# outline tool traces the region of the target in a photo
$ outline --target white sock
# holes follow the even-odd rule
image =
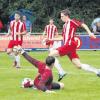
[[[21,50],[21,54],[23,54],[25,52],[22,48]]]
[[[15,61],[17,62],[17,66],[15,67],[20,67],[20,56],[18,55],[16,56],[15,57]]]
[[[87,64],[81,64],[81,68],[84,70],[98,74],[96,73],[98,73],[98,69],[95,68]]]
[[[60,75],[66,74],[65,73],[65,71],[64,71],[59,63],[58,59],[55,57],[55,61],[54,65],[55,67],[58,71]]]

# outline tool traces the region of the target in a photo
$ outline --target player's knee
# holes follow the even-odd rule
[[[72,59],[72,63],[79,69],[81,69],[81,64],[79,60],[77,59]]]
[[[64,83],[59,82],[60,86],[60,89],[63,89],[64,87]]]
[[[57,50],[52,50],[51,52],[50,50],[49,56],[59,56],[59,54]]]
[[[75,64],[75,66],[79,69],[81,69],[81,65],[79,64]]]

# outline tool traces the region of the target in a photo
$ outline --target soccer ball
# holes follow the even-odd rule
[[[34,84],[33,80],[32,80],[29,78],[24,78],[22,81],[22,87],[24,88],[28,88],[33,86]]]

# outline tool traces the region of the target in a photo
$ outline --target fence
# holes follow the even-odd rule
[[[100,50],[100,34],[99,36],[98,34],[96,39],[92,39],[88,37],[90,36],[86,35],[78,35],[80,36],[76,36],[75,39],[77,43],[77,49],[80,50]],[[22,47],[26,50],[30,50],[28,51],[33,50],[34,52],[34,50],[38,51],[43,50],[41,51],[48,50],[47,46],[42,45],[41,41],[42,43],[42,36],[40,35],[34,35],[36,36],[30,35],[32,36],[24,36],[23,40],[23,44]],[[5,51],[8,45],[9,41],[11,38],[12,37],[5,37],[4,35],[0,35],[0,51]]]

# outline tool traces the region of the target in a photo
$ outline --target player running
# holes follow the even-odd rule
[[[48,47],[49,48],[49,52],[52,51],[53,49],[56,49],[59,46],[59,41],[53,41],[53,39],[54,37],[58,37],[58,30],[57,30],[57,27],[54,25],[54,22],[53,19],[51,17],[49,21],[49,24],[45,26],[44,33],[43,33],[43,37],[45,41],[44,42],[47,42],[45,43]],[[61,65],[60,65],[59,60],[55,57],[55,64],[54,65],[58,71],[59,73],[59,78],[58,81],[60,81],[66,75],[66,72],[62,69]],[[46,40],[48,40],[46,41]],[[45,36],[46,35],[46,36]],[[45,38],[44,37],[45,37]]]
[[[12,49],[15,45],[16,46],[20,45],[21,47],[23,40],[23,35],[26,34],[26,27],[24,23],[20,20],[21,16],[20,12],[16,12],[14,17],[15,19],[14,20],[10,22],[10,26],[9,31],[7,35],[7,36],[11,35],[12,39],[10,41],[8,45],[7,52],[7,53],[14,61],[14,65],[13,66],[17,67],[15,68],[20,68],[20,56],[19,55],[15,55],[12,51]]]
[[[68,9],[62,10],[61,13],[61,20],[66,23],[63,25],[62,36],[61,38],[56,38],[53,40],[63,39],[64,43],[64,45],[56,49],[51,51],[49,55],[50,56],[55,56],[53,57],[58,56],[63,56],[67,55],[74,65],[78,68],[80,68],[87,71],[95,73],[97,76],[100,76],[100,70],[97,69],[92,67],[93,66],[89,66],[91,65],[81,63],[78,55],[76,52],[76,47],[77,47],[76,43],[74,39],[75,33],[78,27],[81,27],[85,29],[89,35],[90,37],[95,39],[96,38],[94,34],[92,33],[91,32],[86,24],[75,19],[70,19],[70,11]]]
[[[34,80],[33,79],[33,83],[32,81],[29,82],[28,80],[28,83],[23,84],[23,87],[26,88],[32,87],[33,85],[38,89],[45,92],[49,93],[53,93],[55,92],[51,90],[54,89],[60,89],[64,88],[64,84],[62,83],[57,83],[53,82],[53,78],[52,69],[54,65],[55,59],[54,57],[50,56],[47,57],[45,61],[45,63],[33,58],[26,53],[21,47],[18,47],[18,53],[20,51],[23,57],[27,60],[38,69],[38,74]]]

